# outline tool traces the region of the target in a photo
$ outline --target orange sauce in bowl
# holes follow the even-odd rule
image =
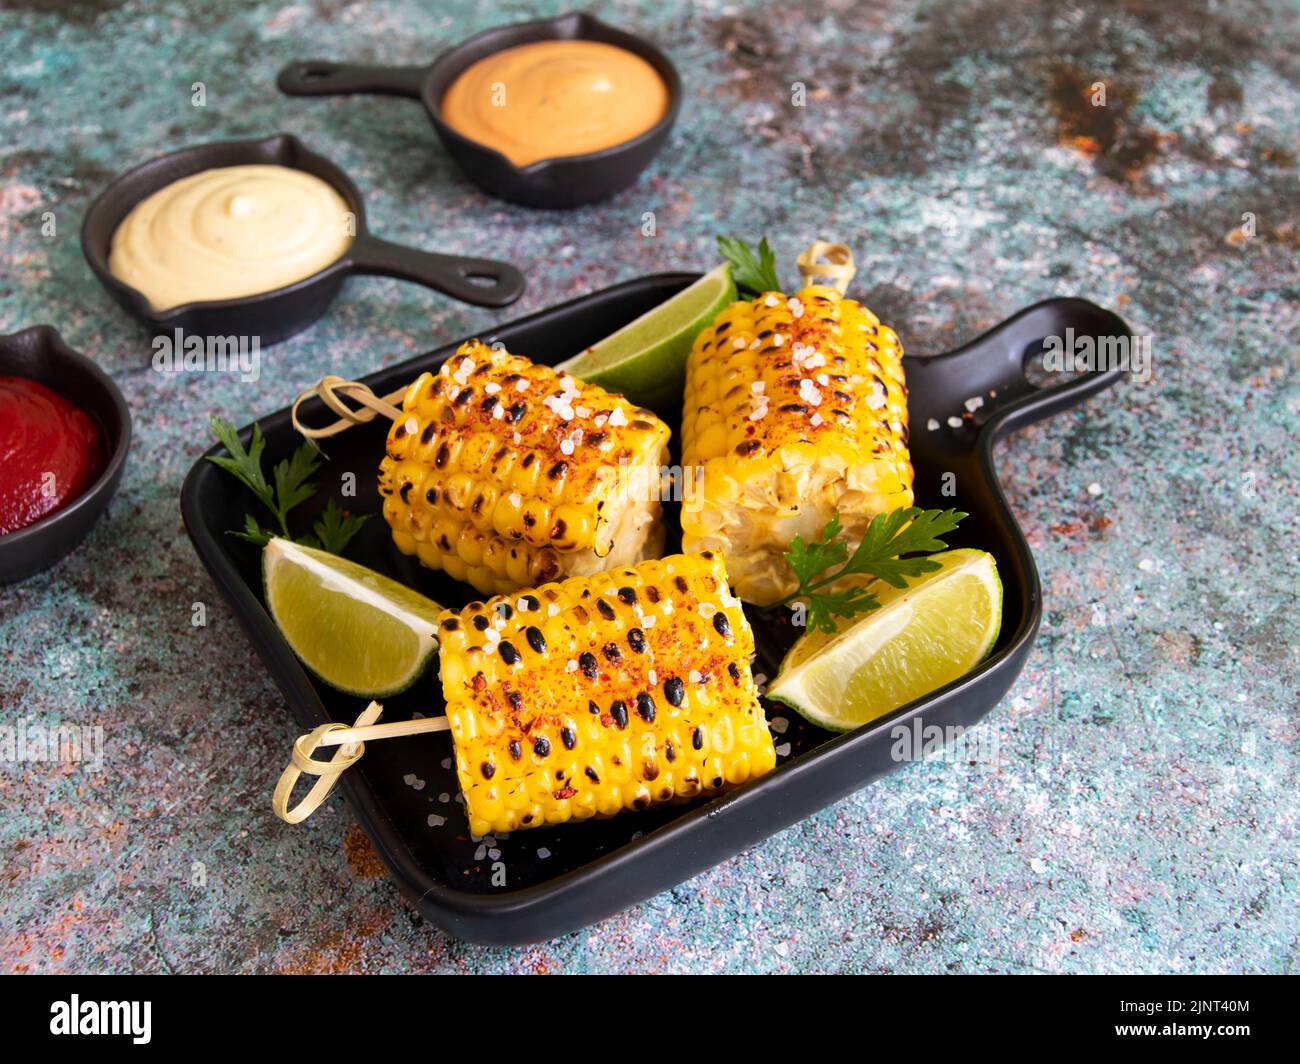
[[[517,166],[525,167],[541,160],[591,153],[626,143],[651,129],[665,116],[670,104],[668,86],[652,65],[643,58],[617,46],[589,40],[546,40],[505,49],[474,62],[453,81],[441,100],[440,113],[445,123],[465,137],[499,152]]]

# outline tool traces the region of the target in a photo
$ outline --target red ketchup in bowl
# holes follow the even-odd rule
[[[17,531],[56,511],[81,496],[103,470],[105,455],[103,434],[91,416],[39,382],[25,378],[0,375],[0,535]]]

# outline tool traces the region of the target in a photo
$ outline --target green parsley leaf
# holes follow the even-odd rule
[[[250,514],[245,514],[245,527],[243,531],[231,531],[229,534],[263,547],[277,534],[273,531],[262,528],[254,517]]]
[[[766,238],[762,237],[757,258],[743,241],[734,237],[718,235],[717,246],[725,261],[729,264],[733,280],[738,287],[756,294],[773,291],[781,292],[781,286],[775,270],[775,255]]]
[[[265,446],[265,440],[258,425],[254,424],[249,449],[245,450],[233,425],[213,415],[210,419],[214,433],[232,457],[212,456],[208,460],[232,474],[249,488],[268,508],[275,510],[274,493],[264,476],[261,466],[261,456]]]
[[[848,545],[837,538],[841,530],[840,518],[837,513],[824,528],[821,540],[810,545],[805,543],[801,535],[795,536],[784,556],[801,583],[812,580],[816,575],[833,566],[843,563],[849,555]]]
[[[968,514],[953,510],[926,510],[910,507],[874,517],[858,548],[838,575],[867,574],[900,589],[908,586],[907,577],[916,577],[939,568],[938,564],[923,558],[905,558],[901,555],[933,552],[946,549],[946,544],[938,537],[953,531]]]
[[[317,486],[308,480],[321,464],[318,454],[309,444],[303,443],[293,454],[290,459],[283,460],[276,465],[274,472],[275,492],[278,500],[277,511],[284,523],[290,510],[314,496]]]
[[[924,510],[911,506],[873,517],[854,551],[841,537],[842,523],[838,514],[825,526],[819,541],[809,544],[797,535],[784,555],[798,582],[796,590],[775,605],[782,606],[801,599],[807,606],[807,627],[829,633],[836,631],[835,617],[850,618],[879,608],[877,596],[867,587],[832,588],[845,576],[866,575],[902,589],[908,587],[908,579],[939,569],[939,564],[927,558],[905,556],[944,550],[948,546],[939,537],[953,531],[968,514],[954,510]]]
[[[874,611],[880,606],[876,595],[863,586],[838,590],[828,590],[809,597],[807,619],[807,627],[832,634],[836,631],[835,616],[850,617]]]
[[[245,485],[275,518],[279,530],[264,528],[252,514],[245,514],[243,530],[231,530],[229,534],[263,547],[274,536],[292,537],[288,525],[289,512],[313,497],[318,487],[310,478],[319,470],[321,459],[319,449],[310,441],[303,444],[288,458],[280,461],[273,469],[271,483],[266,479],[261,462],[266,442],[259,426],[254,425],[248,448],[244,448],[232,424],[214,416],[211,420],[214,433],[230,456],[210,456],[209,460],[234,476]],[[353,516],[344,512],[331,498],[314,525],[314,533],[297,538],[296,542],[340,555],[368,519],[367,515]]]
[[[341,555],[348,544],[366,523],[370,515],[351,515],[342,510],[332,498],[327,502],[323,515],[315,522],[313,527],[321,548],[329,552]]]

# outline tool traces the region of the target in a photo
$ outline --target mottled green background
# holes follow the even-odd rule
[[[326,0],[304,3],[5,0],[0,94],[0,332],[49,322],[113,374],[133,408],[138,434],[120,492],[86,544],[54,569],[0,593],[0,696],[4,719],[103,726],[108,744],[103,767],[0,764],[0,963],[6,970],[943,971],[1293,970],[1297,954],[1296,480],[1300,94],[1296,3],[1123,0],[1077,5],[1011,2],[593,3],[591,11],[661,42],[681,69],[688,95],[670,147],[634,188],[601,205],[555,215],[487,200],[456,172],[416,103],[393,99],[289,100],[273,88],[284,61],[311,56],[418,64],[474,31],[560,8],[553,4]],[[1155,373],[1012,439],[998,451],[1004,484],[1039,559],[1048,600],[1040,642],[1014,691],[984,725],[1001,754],[994,764],[959,757],[912,766],[672,891],[594,927],[541,946],[511,951],[464,946],[429,926],[400,898],[340,800],[296,830],[272,818],[267,797],[297,729],[183,534],[176,500],[183,473],[207,445],[209,411],[243,424],[329,371],[352,377],[500,321],[645,272],[711,266],[717,230],[770,235],[785,262],[818,235],[851,243],[861,266],[856,289],[916,354],[943,351],[1042,297],[1076,293],[1117,310],[1154,342]],[[514,259],[528,272],[529,293],[503,315],[466,307],[396,281],[354,280],[324,321],[266,354],[261,381],[154,373],[144,332],[108,301],[81,258],[77,229],[88,200],[118,171],[183,144],[278,130],[295,132],[346,168],[363,188],[375,231],[396,241]],[[808,85],[808,107],[789,106],[794,81]],[[1104,81],[1107,107],[1091,107],[1086,90]],[[195,601],[208,604],[208,627],[190,626]],[[644,211],[656,212],[657,236],[640,235]],[[207,107],[191,106],[193,82],[206,83]]]

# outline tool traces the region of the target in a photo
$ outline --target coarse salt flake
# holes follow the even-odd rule
[[[800,387],[799,394],[801,399],[813,406],[817,406],[821,404],[822,400],[822,393],[810,379],[805,378],[800,380]]]

